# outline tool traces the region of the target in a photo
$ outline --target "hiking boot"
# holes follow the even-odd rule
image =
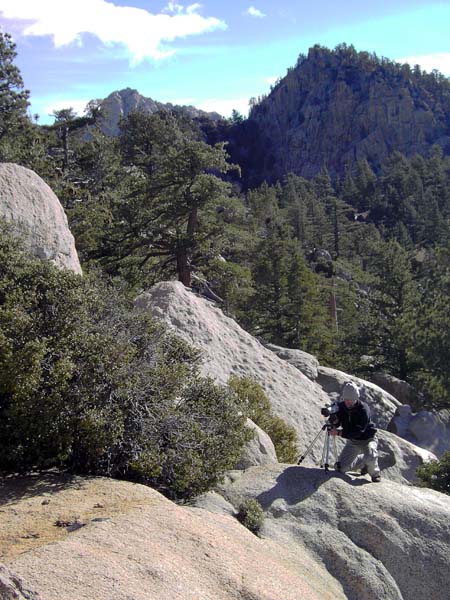
[[[372,482],[380,482],[381,480],[381,476],[379,475],[373,475],[372,478]]]
[[[360,473],[360,475],[364,476],[365,475],[368,473],[368,469],[366,465],[365,465],[361,468]]]

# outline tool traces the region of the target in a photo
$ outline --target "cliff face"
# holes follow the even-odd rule
[[[408,156],[418,153],[426,155],[433,143],[441,145],[446,153],[450,153],[450,82],[439,73],[425,74],[420,69],[394,63],[344,45],[333,51],[317,46],[309,50],[308,56],[299,58],[298,64],[274,87],[269,95],[253,106],[248,121],[243,124],[252,134],[252,139],[247,139],[248,147],[243,150],[249,175],[261,170],[261,179],[276,180],[289,171],[307,177],[314,176],[324,164],[332,175],[343,174],[346,165],[365,158],[376,171],[387,155],[397,150]]]
[[[127,88],[122,90],[113,92],[105,99],[100,103],[100,119],[99,124],[102,131],[107,135],[116,136],[119,132],[119,123],[120,119],[126,117],[133,111],[142,111],[151,114],[161,110],[171,110],[192,118],[221,119],[220,115],[216,113],[209,113],[198,109],[192,106],[176,106],[169,103],[161,103],[145,97],[140,94],[135,90]]]

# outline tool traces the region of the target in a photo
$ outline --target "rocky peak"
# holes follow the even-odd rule
[[[288,69],[288,74],[276,84],[269,95],[253,105],[248,121],[242,125],[253,132],[253,140],[247,140],[254,153],[246,147],[247,156],[254,157],[253,163],[249,163],[249,171],[261,170],[262,179],[275,180],[290,172],[307,177],[314,176],[325,165],[333,176],[341,175],[347,166],[365,158],[374,170],[378,169],[385,158],[396,149],[409,157],[417,153],[426,155],[433,144],[441,145],[446,153],[450,153],[450,84],[448,79],[438,73],[426,74],[418,68],[399,64],[366,52],[357,52],[353,47],[342,44],[333,51],[319,46],[311,48],[307,56],[301,55],[295,67]],[[239,162],[240,156],[232,157]]]
[[[100,111],[101,117],[99,123],[101,130],[107,135],[115,136],[119,134],[119,125],[120,119],[126,117],[133,111],[143,111],[152,114],[161,110],[169,110],[189,116],[191,118],[207,118],[213,120],[218,120],[222,118],[218,113],[203,111],[192,106],[182,106],[159,102],[147,97],[142,96],[136,89],[126,88],[119,91],[114,91],[105,99],[100,104]]]

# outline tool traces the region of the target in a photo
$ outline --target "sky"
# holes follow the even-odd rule
[[[15,62],[20,69],[25,86],[30,92],[30,115],[38,114],[40,124],[53,123],[53,110],[72,107],[81,116],[89,100],[105,98],[114,91],[129,87],[157,101],[191,105],[229,117],[234,108],[246,116],[250,98],[269,93],[271,85],[296,63],[297,57],[316,43],[333,49],[339,43],[353,44],[358,51],[366,50],[399,62],[418,64],[427,71],[435,69],[450,77],[450,1],[416,0],[205,0],[197,3],[178,0],[0,0],[0,30],[11,34],[16,45],[17,56]]]

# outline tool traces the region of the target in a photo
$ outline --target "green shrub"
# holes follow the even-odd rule
[[[298,439],[295,429],[289,425],[282,419],[272,414],[269,400],[261,386],[253,380],[249,378],[232,376],[228,383],[230,388],[240,397],[244,404],[245,408],[245,415],[249,418],[268,434],[274,445],[278,460],[284,463],[296,463],[298,458],[298,452],[297,445]]]
[[[278,460],[280,463],[296,464],[299,456],[297,444],[298,440],[297,434],[294,428],[288,424],[281,418],[270,414],[266,419],[262,427],[270,437],[275,447]]]
[[[237,518],[245,527],[255,534],[259,532],[262,526],[264,518],[264,512],[259,502],[255,499],[246,499],[239,507]]]
[[[145,313],[136,311],[123,292],[112,284],[93,277],[81,277],[25,255],[4,227],[0,227],[0,470],[4,472],[20,472],[57,466],[79,473],[98,474],[139,481],[153,486],[172,498],[185,498],[205,491],[215,484],[236,461],[244,444],[249,438],[241,398],[230,390],[215,386],[211,380],[200,377],[198,371],[198,353]]]
[[[439,460],[430,462],[419,467],[416,472],[420,480],[420,485],[423,487],[427,487],[449,495],[450,495],[450,451],[446,451]]]

